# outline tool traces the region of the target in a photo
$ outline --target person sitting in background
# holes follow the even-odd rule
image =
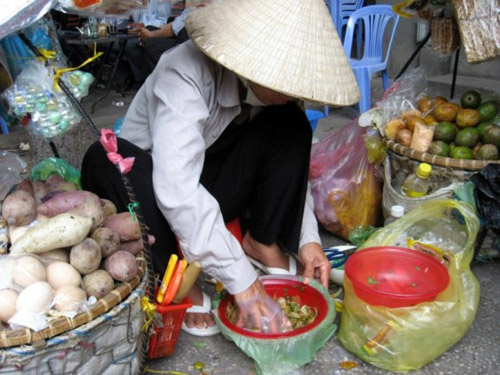
[[[154,31],[159,29],[166,25],[171,21],[172,7],[170,2],[161,2],[158,0],[150,0],[148,9],[140,9],[132,11],[131,16],[132,23],[129,23],[129,33],[137,35],[137,39],[128,40],[124,52],[127,59],[129,68],[130,68],[134,83],[140,85],[147,77],[151,73],[152,69],[149,62],[149,59],[144,50],[143,43],[139,37],[141,32],[145,29],[149,31]],[[158,50],[162,49],[164,51],[178,44],[175,38],[156,38],[150,44],[151,50]]]
[[[193,8],[186,8],[175,20],[158,29],[152,30],[145,27],[140,30],[138,34],[143,53],[142,59],[143,74],[148,75],[153,71],[160,58],[163,53],[171,48],[184,42],[189,39],[185,26],[185,21],[188,15]]]

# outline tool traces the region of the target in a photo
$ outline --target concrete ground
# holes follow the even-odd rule
[[[412,373],[420,375],[491,375],[499,373],[500,363],[500,326],[497,321],[500,308],[500,261],[484,263],[474,262],[472,269],[481,286],[481,299],[476,318],[471,328],[461,341],[434,361],[421,369]],[[195,362],[203,362],[205,375],[255,375],[253,361],[249,358],[232,343],[220,335],[208,338],[193,337],[181,332],[174,354],[166,358],[146,361],[146,373],[159,374],[180,374],[197,375],[201,372],[193,367]],[[335,335],[317,354],[313,362],[292,373],[297,375],[356,374],[377,375],[390,373],[365,363],[344,349]],[[90,116],[98,127],[112,127],[116,119],[124,114],[133,96],[130,92],[124,97],[113,91],[97,105],[96,112]],[[321,119],[314,136],[320,138],[333,128],[340,126],[357,116],[357,111],[351,108],[331,109],[328,119]],[[20,142],[29,142],[30,138],[23,129],[14,129],[11,135],[0,135],[0,150],[17,150]],[[341,244],[345,242],[327,231],[321,231],[321,238],[325,247]],[[93,99],[99,97],[97,92],[84,100],[84,106],[90,115],[90,105]],[[356,363],[356,368],[349,370],[341,368],[340,363],[347,360]],[[379,97],[381,87],[374,86],[374,98]],[[28,160],[34,156],[26,151],[22,156]]]

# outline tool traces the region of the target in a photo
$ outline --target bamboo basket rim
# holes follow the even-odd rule
[[[478,170],[482,169],[491,163],[496,164],[500,164],[500,160],[473,160],[449,158],[414,150],[384,137],[383,142],[390,150],[399,154],[415,160],[435,165],[450,168],[472,170]]]
[[[146,262],[141,252],[141,255],[136,257],[138,264],[138,274],[130,281],[119,284],[116,288],[93,304],[91,308],[71,318],[63,316],[57,317],[49,320],[47,328],[39,331],[33,331],[28,328],[23,328],[14,330],[6,329],[0,333],[0,349],[32,344],[35,348],[38,342],[43,343],[45,340],[74,329],[82,325],[90,322],[101,315],[105,314],[131,294],[139,284],[141,280],[146,274]]]

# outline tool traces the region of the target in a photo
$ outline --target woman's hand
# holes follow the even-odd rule
[[[316,279],[326,288],[328,288],[328,283],[331,266],[320,244],[316,243],[308,243],[299,249],[298,256],[304,267],[303,275],[305,284],[309,283],[312,278]]]
[[[234,295],[235,301],[238,306],[238,319],[236,323],[237,326],[251,330],[256,330],[267,333],[277,333],[291,330],[291,323],[282,311],[277,303],[268,295],[260,281],[256,280],[249,288],[242,292]]]

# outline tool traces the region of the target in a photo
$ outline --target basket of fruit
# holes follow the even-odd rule
[[[385,126],[383,130],[385,136],[384,142],[388,148],[394,152],[412,159],[443,167],[470,170],[480,170],[490,163],[500,163],[499,157],[500,139],[500,125],[499,102],[494,98],[482,97],[477,91],[469,90],[461,96],[460,105],[453,103],[441,97],[431,98],[427,96],[420,97],[416,104],[416,108],[403,112],[397,117],[392,118]]]

